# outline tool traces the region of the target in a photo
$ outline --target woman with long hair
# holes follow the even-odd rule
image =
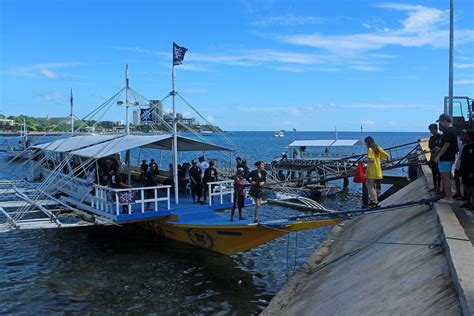
[[[375,188],[375,181],[383,178],[383,175],[381,165],[381,159],[385,160],[389,160],[389,156],[381,147],[377,145],[372,137],[370,136],[365,138],[365,144],[367,147],[367,162],[366,181],[366,185],[370,199],[369,204],[373,207],[379,207],[377,192]]]
[[[262,191],[263,186],[266,181],[266,176],[267,174],[265,170],[264,171],[265,163],[262,161],[257,161],[254,165],[258,168],[252,171],[249,175],[249,179],[251,180],[251,187],[249,191],[249,195],[252,196],[256,206],[254,214],[254,222],[259,222],[259,213],[261,205]]]

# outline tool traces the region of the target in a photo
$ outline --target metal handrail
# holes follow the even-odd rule
[[[111,203],[115,208],[115,215],[119,216],[120,212],[120,206],[127,205],[137,204],[141,204],[141,213],[145,213],[145,203],[149,203],[154,202],[154,211],[158,211],[158,201],[166,201],[168,211],[170,208],[170,193],[171,185],[163,185],[147,187],[130,188],[118,189],[105,186],[98,185],[94,185],[95,191],[95,196],[92,197],[92,206],[106,212],[110,212],[109,207]],[[140,198],[135,200],[131,203],[120,203],[119,198],[119,193],[124,192],[129,192],[132,191],[136,191],[140,192]],[[145,192],[149,190],[154,190],[154,197],[150,199],[145,199]],[[166,197],[162,197],[158,198],[158,193],[157,195],[159,189],[166,189],[167,191]],[[111,192],[116,200],[112,202],[108,200],[108,196],[107,192]],[[131,214],[130,208],[128,213]]]
[[[223,204],[223,199],[224,195],[230,194],[231,198],[231,202],[233,203],[234,199],[234,181],[232,180],[226,180],[222,181],[207,182],[208,188],[208,197],[209,205],[212,205],[212,197],[215,196],[220,196],[220,204]],[[212,192],[212,188],[216,186],[220,187],[218,192]],[[230,187],[230,189],[227,188]]]

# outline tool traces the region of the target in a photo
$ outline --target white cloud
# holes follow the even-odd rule
[[[357,54],[380,49],[390,45],[406,47],[412,47],[431,46],[436,48],[441,47],[447,47],[448,43],[448,31],[446,27],[447,12],[438,9],[418,5],[391,3],[377,5],[377,7],[385,9],[391,9],[406,12],[407,16],[398,28],[379,28],[364,22],[363,26],[370,29],[375,29],[376,31],[368,33],[333,35],[328,35],[315,33],[311,34],[273,35],[272,37],[283,42],[293,44],[306,46],[323,49],[337,54],[343,56]],[[455,33],[457,45],[474,42],[474,30],[470,29],[458,29]]]
[[[263,27],[273,25],[293,26],[297,25],[320,24],[326,22],[327,20],[326,18],[307,16],[283,15],[285,16],[274,16],[264,17],[258,20],[251,23],[252,26]]]
[[[458,80],[454,81],[455,84],[462,85],[474,85],[474,79],[464,79],[462,80]]]
[[[43,77],[51,80],[60,78],[61,76],[57,73],[56,69],[70,68],[86,64],[82,62],[59,62],[57,63],[42,63],[30,65],[22,66],[15,66],[10,68],[3,72],[3,74],[14,76],[24,77],[29,78],[34,78]]]
[[[436,107],[435,105],[427,104],[367,104],[364,103],[360,104],[353,104],[339,105],[338,107],[342,108],[351,109],[381,109],[379,110],[386,109],[432,109]]]
[[[68,101],[68,96],[64,93],[60,91],[54,91],[52,92],[35,92],[36,95],[43,101],[47,103],[59,104],[63,104]]]
[[[198,64],[194,64],[184,63],[178,66],[180,70],[192,71],[197,72],[207,72],[209,71],[208,68],[203,65]]]
[[[182,92],[189,93],[208,93],[208,90],[206,89],[185,89],[181,91],[184,91]]]
[[[462,64],[458,63],[455,63],[454,66],[454,68],[460,69],[473,68],[474,68],[474,63],[466,64],[467,63]]]
[[[59,75],[55,72],[51,70],[44,68],[40,70],[40,74],[47,78],[48,79],[53,80],[59,78]]]
[[[370,127],[376,125],[376,123],[372,120],[368,119],[364,119],[361,121],[361,125],[364,127]]]

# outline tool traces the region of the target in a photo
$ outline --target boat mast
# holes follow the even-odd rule
[[[74,125],[73,108],[73,93],[71,88],[70,101],[70,112],[71,128],[71,134],[73,137],[74,133]]]
[[[335,126],[335,139],[338,140],[338,135],[337,126]]]
[[[450,116],[452,115],[453,105],[453,66],[454,52],[453,54],[454,46],[454,0],[450,0],[450,18],[449,41],[449,76],[448,99],[448,108],[443,112]]]
[[[175,74],[175,63],[173,57],[172,64],[173,64],[172,69],[172,104],[173,120],[172,133],[173,137],[172,146],[173,168],[173,178],[174,186],[175,202],[178,206],[179,203],[178,192],[178,185],[177,162],[178,158],[177,145],[177,129],[176,112],[175,101],[176,97],[175,84],[176,79]],[[173,48],[174,51],[174,45]]]
[[[129,87],[128,68],[128,64],[126,65],[125,80],[126,84],[125,93],[125,99],[126,117],[126,133],[129,134],[130,134],[129,125],[129,112],[128,114],[129,102],[128,97]]]
[[[24,116],[23,129],[23,133],[24,141],[23,146],[24,144],[24,149],[26,149],[28,144],[28,135],[27,130],[26,119]]]

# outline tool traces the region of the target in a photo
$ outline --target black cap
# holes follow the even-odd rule
[[[439,119],[435,122],[446,121],[447,123],[451,123],[452,121],[451,117],[445,114],[441,114],[439,117]]]

